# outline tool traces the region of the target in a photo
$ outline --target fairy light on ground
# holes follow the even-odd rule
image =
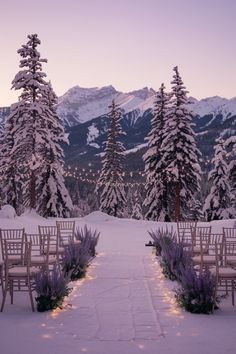
[[[64,299],[63,303],[62,308],[57,308],[53,310],[50,314],[50,317],[54,319],[58,317],[61,314],[69,310],[76,310],[77,306],[73,304],[72,306],[71,301],[71,300],[75,299],[80,296],[79,291],[79,289],[85,284],[83,283],[89,282],[97,278],[91,274],[93,270],[97,264],[98,263],[93,262],[89,267],[86,274],[85,278],[79,280],[75,282],[73,282],[73,286],[71,289],[69,296]]]
[[[48,339],[52,338],[52,336],[48,334],[43,334],[42,337],[44,339]]]
[[[162,274],[160,266],[154,257],[153,267],[155,272],[158,279],[157,286],[157,288],[160,292],[163,298],[163,302],[167,303],[170,307],[166,315],[169,316],[173,316],[177,317],[181,319],[185,319],[182,312],[175,300],[174,295],[173,297],[173,292],[169,290],[165,284],[164,277],[164,275]]]
[[[145,348],[145,345],[143,344],[139,344],[138,347],[141,351],[142,350]]]

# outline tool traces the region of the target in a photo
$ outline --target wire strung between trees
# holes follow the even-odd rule
[[[69,177],[77,180],[91,184],[97,185],[109,185],[109,183],[100,183],[99,184],[98,179],[92,179],[85,177],[84,177],[81,175],[77,175],[76,172],[68,172],[68,171],[64,173],[65,178],[66,177]],[[112,184],[115,186],[124,186],[131,187],[140,186],[144,186],[147,184],[144,182],[125,182],[123,183],[110,183],[110,185]],[[95,178],[95,173],[94,176]]]

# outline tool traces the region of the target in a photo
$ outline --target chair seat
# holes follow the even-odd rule
[[[210,265],[214,265],[216,261],[215,255],[205,255],[207,254],[203,255],[202,260],[201,259],[201,256],[199,255],[192,257],[192,260],[194,264],[200,264],[201,262],[201,260],[204,264]]]
[[[63,247],[58,247],[58,250],[56,246],[50,246],[49,249],[49,254],[64,253],[64,251],[65,251]]]
[[[204,253],[208,253],[208,247],[206,246],[207,247],[202,247],[202,251],[200,246],[194,246],[193,249],[193,253],[201,253],[201,251]]]
[[[36,256],[32,256],[31,259],[31,264],[34,265],[39,265],[43,264],[42,265],[46,263],[46,256],[40,255]],[[50,255],[48,259],[48,263],[51,264],[55,262],[56,260],[55,256],[51,255]]]
[[[236,263],[236,255],[230,255],[232,256],[227,256],[226,261],[227,264],[234,265],[235,267]]]
[[[10,268],[8,272],[9,276],[16,277],[23,277],[27,276],[27,267],[23,266],[16,267]],[[29,270],[29,274],[32,275],[33,275],[39,272],[40,270],[36,267],[30,267]]]
[[[79,244],[82,242],[79,240],[72,240],[74,241],[68,240],[64,240],[63,239],[62,244],[64,247],[69,245],[70,243]]]
[[[59,252],[60,253],[64,253],[64,248],[62,247],[58,247],[58,248],[57,250],[56,246],[51,246],[49,249],[49,253],[54,253]]]
[[[236,270],[232,268],[228,267],[219,267],[219,277],[222,278],[228,279],[235,278],[236,280]],[[216,275],[216,269],[215,267],[211,269],[212,274]]]
[[[22,257],[19,255],[9,255],[8,257],[8,261],[11,263],[23,262],[22,261]]]

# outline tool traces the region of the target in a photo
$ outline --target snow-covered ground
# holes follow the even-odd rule
[[[98,255],[91,266],[85,279],[74,283],[74,288],[66,302],[64,309],[46,313],[31,313],[30,304],[27,294],[15,294],[14,305],[9,305],[9,296],[3,313],[0,313],[0,354],[74,354],[78,353],[99,354],[129,354],[140,353],[155,354],[184,353],[193,354],[198,353],[211,354],[236,353],[235,331],[236,325],[236,308],[232,307],[230,299],[224,300],[219,309],[212,315],[193,315],[182,310],[175,303],[172,289],[177,284],[164,279],[150,247],[144,247],[145,242],[149,241],[147,230],[154,229],[165,224],[160,223],[113,218],[99,212],[95,212],[81,219],[76,219],[76,224],[81,227],[86,224],[90,227],[98,229],[101,233],[98,248]],[[31,213],[24,216],[11,219],[5,218],[0,218],[0,228],[7,228],[25,227],[27,232],[37,232],[37,226],[54,224],[56,220],[40,218],[37,214]],[[234,220],[212,222],[214,232],[221,231],[222,225],[233,226]]]

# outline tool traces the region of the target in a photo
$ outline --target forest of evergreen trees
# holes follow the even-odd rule
[[[203,191],[203,180],[205,186],[206,178],[200,167],[201,154],[196,144],[191,112],[188,108],[187,92],[177,66],[173,70],[173,78],[171,82],[171,92],[166,92],[165,85],[161,85],[156,95],[150,131],[146,138],[148,147],[143,157],[145,168],[145,183],[125,183],[124,178],[125,149],[119,138],[124,134],[120,123],[122,116],[119,106],[113,100],[109,107],[109,125],[100,175],[96,183],[85,183],[64,174],[64,158],[63,147],[68,144],[63,125],[56,112],[57,98],[42,68],[47,59],[42,59],[37,48],[41,43],[36,33],[28,36],[28,42],[17,51],[21,58],[18,72],[12,82],[12,89],[20,91],[18,102],[12,105],[10,113],[0,138],[0,147],[1,183],[0,187],[1,205],[8,204],[12,205],[19,215],[26,208],[36,209],[39,214],[46,217],[53,216],[66,217],[83,215],[98,209],[113,216],[160,221],[191,220],[216,220],[236,217],[236,161],[235,157],[236,147],[236,136],[231,136],[224,141],[219,131],[219,137],[215,143],[212,169],[207,178],[209,187]]]

